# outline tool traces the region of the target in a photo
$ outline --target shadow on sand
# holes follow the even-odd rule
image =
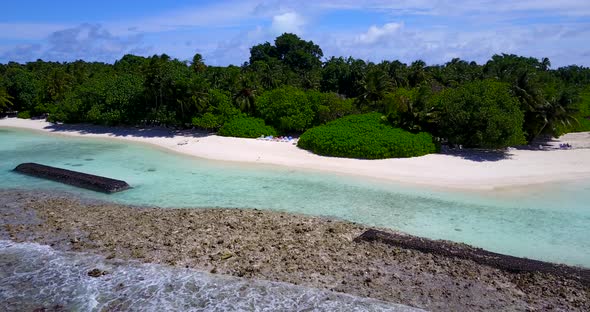
[[[509,159],[511,155],[509,151],[505,150],[494,150],[472,149],[447,149],[441,152],[441,154],[453,156],[476,162],[494,162],[506,159]]]
[[[450,148],[443,148],[440,153],[446,155],[456,156],[468,160],[478,162],[494,162],[509,159],[512,155],[510,151],[515,150],[540,151],[539,152],[563,149],[560,144],[564,143],[558,139],[550,137],[541,137],[533,141],[528,145],[517,146],[506,149],[492,150],[494,149],[472,149],[468,148],[464,149]]]
[[[192,130],[179,130],[171,128],[161,127],[109,127],[86,124],[53,124],[44,128],[52,132],[78,132],[82,134],[102,134],[115,137],[131,137],[154,138],[172,138],[176,136],[191,138],[197,138],[209,136],[213,134],[204,131]]]

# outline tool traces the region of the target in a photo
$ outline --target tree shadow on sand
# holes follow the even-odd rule
[[[515,150],[540,151],[538,152],[559,150],[575,148],[570,146],[569,147],[561,146],[565,143],[556,138],[548,137],[541,137],[536,139],[528,145],[524,145],[512,147],[505,149],[496,150],[488,149],[471,149],[443,148],[440,153],[444,155],[449,155],[459,157],[468,160],[478,162],[494,162],[509,159],[512,155],[510,151]]]
[[[494,162],[502,160],[509,159],[511,155],[509,151],[505,150],[494,150],[472,149],[447,149],[439,152],[444,155],[448,155],[462,158],[468,160],[476,162]]]
[[[193,130],[181,130],[163,127],[109,127],[86,124],[53,124],[44,128],[52,132],[77,132],[83,134],[101,134],[116,137],[130,137],[153,138],[172,138],[176,136],[191,138],[199,138],[209,136],[213,134],[205,131]]]
[[[528,145],[514,147],[519,150],[524,150],[543,151],[560,149],[560,146],[563,142],[556,138],[548,136],[543,136],[534,140]]]

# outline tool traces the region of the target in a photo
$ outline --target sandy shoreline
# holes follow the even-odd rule
[[[515,273],[451,256],[419,251],[412,248],[391,246],[381,243],[355,240],[367,227],[349,222],[277,212],[241,209],[167,209],[132,207],[80,199],[67,194],[46,194],[35,192],[3,190],[0,194],[0,238],[21,242],[27,241],[50,245],[59,250],[89,252],[115,259],[134,259],[146,262],[207,271],[212,273],[283,282],[344,293],[422,308],[431,311],[469,311],[528,310],[587,311],[590,307],[590,286],[581,282],[574,276],[556,276],[545,272]],[[466,245],[426,240],[443,248]]]
[[[579,133],[569,134],[552,142],[543,150],[511,149],[505,153],[456,152],[452,154],[434,154],[421,157],[402,159],[368,160],[336,158],[319,156],[298,148],[293,143],[273,142],[251,139],[232,138],[191,131],[176,131],[154,128],[110,128],[87,125],[55,125],[42,120],[28,120],[12,118],[0,119],[0,127],[20,128],[62,135],[126,140],[150,144],[173,151],[205,159],[246,163],[275,165],[301,169],[325,171],[342,174],[353,175],[394,182],[415,184],[443,188],[474,190],[487,190],[503,188],[511,186],[520,186],[590,178],[590,133]],[[575,148],[567,151],[554,149],[561,142],[567,142]]]

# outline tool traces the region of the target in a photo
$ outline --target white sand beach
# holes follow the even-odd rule
[[[434,187],[475,190],[486,190],[551,182],[590,178],[590,133],[575,133],[566,135],[549,143],[543,150],[525,149],[510,149],[505,153],[469,151],[452,151],[445,154],[434,154],[421,157],[398,159],[370,160],[350,159],[319,156],[298,148],[292,143],[223,137],[190,131],[177,131],[149,128],[110,128],[87,125],[57,125],[41,120],[30,120],[11,118],[0,119],[0,127],[7,127],[34,130],[63,135],[119,139],[151,144],[181,153],[207,159],[215,160],[276,165],[294,168],[326,171],[343,174],[354,175],[396,182],[426,185]],[[560,143],[569,143],[573,149],[563,150],[558,149]]]

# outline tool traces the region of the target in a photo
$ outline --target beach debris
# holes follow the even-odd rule
[[[78,187],[106,193],[113,193],[129,189],[131,187],[125,181],[108,178],[70,170],[43,165],[35,163],[24,163],[17,166],[14,171],[35,177],[47,179],[66,184]]]
[[[400,247],[406,249],[411,249],[427,253],[468,260],[483,265],[514,273],[547,273],[556,276],[570,278],[576,280],[585,285],[590,285],[590,269],[579,267],[575,267],[501,254],[463,244],[432,240],[401,234],[397,234],[373,229],[369,229],[353,240],[356,242],[377,242],[396,247]]]
[[[94,269],[93,269],[87,273],[88,275],[88,276],[96,278],[100,277],[104,275],[106,275],[109,273],[106,271],[104,271],[97,268],[96,268]]]
[[[261,136],[256,139],[259,140],[276,142],[294,142],[294,144],[296,144],[297,138],[293,138],[292,136],[283,136],[275,137],[271,135],[267,136],[261,135]]]
[[[226,260],[233,257],[234,256],[231,252],[227,252],[223,254],[222,254],[220,258],[222,260]]]

